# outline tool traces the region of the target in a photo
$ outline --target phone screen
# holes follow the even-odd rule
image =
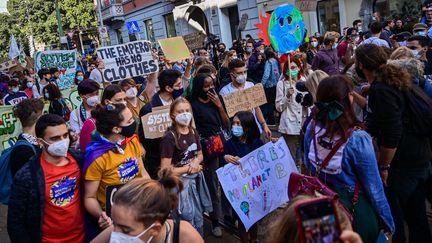
[[[301,231],[303,241],[309,243],[328,243],[341,242],[339,239],[340,233],[340,229],[336,214],[335,213],[332,201],[325,201],[321,200],[313,203],[309,203],[304,205],[298,205],[297,213],[300,218],[301,222],[299,226],[303,229]]]

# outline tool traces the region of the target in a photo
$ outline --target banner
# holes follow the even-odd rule
[[[242,111],[248,111],[254,108],[267,103],[265,93],[262,84],[257,84],[253,86],[253,87],[232,93],[227,94],[223,96],[223,100],[227,111],[227,113],[230,118],[234,116],[237,112]]]
[[[168,39],[159,40],[159,43],[161,47],[166,59],[172,62],[176,62],[175,61],[187,59],[191,57],[189,49],[184,40],[183,37],[179,36],[178,37],[166,38]]]
[[[183,36],[183,38],[187,46],[190,50],[201,48],[204,46],[204,43],[206,36],[204,33],[199,32],[195,32],[195,33],[188,34]]]
[[[149,139],[153,139],[162,137],[165,133],[168,127],[170,127],[172,122],[170,118],[170,106],[165,106],[161,107],[155,107],[158,109],[153,109],[152,112],[147,114],[141,118],[144,134],[145,138]]]
[[[317,0],[295,0],[295,5],[299,10],[303,12],[310,11],[316,11],[317,4]]]
[[[158,71],[158,61],[153,59],[151,45],[149,41],[141,40],[124,44],[105,47],[97,48],[97,54],[104,64],[103,73],[104,82],[111,82],[123,80],[129,78],[150,74]]]
[[[59,79],[57,83],[60,90],[71,88],[74,84],[74,80],[77,67],[76,54],[76,50],[54,50],[56,51],[51,51],[35,52],[35,69],[36,73],[43,68],[48,68],[46,69],[54,68],[58,68],[60,74]]]
[[[269,142],[240,159],[240,165],[228,164],[216,171],[224,192],[231,205],[241,220],[247,230],[255,223],[289,200],[287,191],[289,179],[292,172],[297,172],[297,169],[284,139],[280,138],[276,143]]]
[[[13,106],[0,106],[0,155],[3,150],[8,148],[13,145],[16,141],[19,135],[22,131],[22,127],[19,121],[13,114]],[[71,105],[73,109],[77,108],[81,104],[81,100],[76,89],[68,89],[66,90],[62,90],[62,94],[64,99],[68,101]],[[48,112],[48,105],[46,102],[44,110],[44,114]]]

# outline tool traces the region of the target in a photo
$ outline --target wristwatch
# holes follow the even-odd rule
[[[385,171],[390,169],[390,164],[386,164],[388,165],[379,165],[379,170],[381,171]]]

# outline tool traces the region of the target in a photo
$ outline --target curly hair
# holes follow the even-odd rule
[[[398,66],[405,69],[410,75],[413,79],[418,79],[423,77],[424,73],[424,63],[421,61],[417,59],[413,58],[408,58],[410,59],[390,60],[389,59],[388,64]]]

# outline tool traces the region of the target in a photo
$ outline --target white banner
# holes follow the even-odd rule
[[[149,41],[141,40],[139,41],[131,42],[124,44],[112,46],[97,48],[97,56],[103,61],[104,67],[102,73],[105,82],[119,81],[128,78],[150,74],[158,71],[158,64],[157,60],[154,60],[152,55],[151,44]]]
[[[255,223],[289,200],[287,191],[290,174],[298,171],[287,146],[283,138],[281,138],[275,143],[270,142],[255,150],[240,159],[240,165],[229,164],[217,170],[217,174],[225,195],[240,218],[247,230]]]

